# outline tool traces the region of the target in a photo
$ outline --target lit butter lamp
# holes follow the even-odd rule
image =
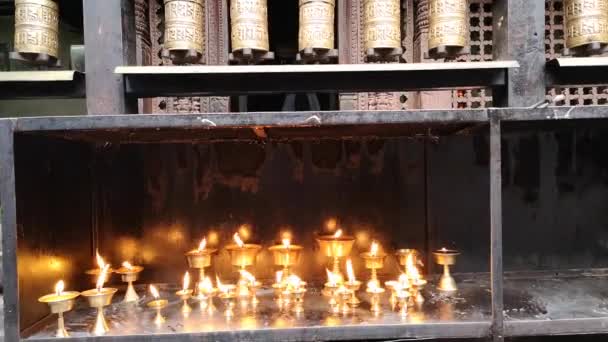
[[[355,239],[351,236],[345,236],[340,228],[333,235],[322,235],[317,237],[316,239],[322,252],[327,257],[331,259],[333,263],[332,270],[333,274],[341,279],[343,279],[342,273],[340,271],[340,259],[349,255],[352,249]]]
[[[346,303],[350,309],[354,310],[355,308],[359,306],[360,302],[356,295],[356,291],[360,290],[361,282],[356,279],[351,259],[346,260],[347,279],[348,278],[344,285],[349,291],[350,289],[351,295],[349,299],[348,299]]]
[[[421,255],[419,251],[415,249],[398,249],[395,254],[397,257],[399,264],[404,267],[404,272],[408,272],[407,271],[408,260],[413,261],[414,265],[419,266],[424,266],[424,265],[421,259]]]
[[[162,309],[168,305],[168,301],[160,298],[160,294],[154,285],[150,285],[150,292],[155,299],[146,304],[147,306],[156,310],[156,315],[154,321],[155,325],[158,326],[162,325],[166,321],[162,314]]]
[[[124,298],[123,302],[134,302],[139,300],[139,297],[136,292],[134,288],[133,283],[139,278],[139,273],[143,271],[144,268],[141,266],[135,266],[131,265],[128,261],[124,261],[119,269],[115,270],[115,273],[120,274],[122,281],[128,283],[127,289]]]
[[[113,295],[118,291],[114,288],[104,288],[103,285],[110,268],[107,263],[99,274],[95,289],[88,290],[81,293],[82,296],[86,298],[90,307],[98,309],[95,323],[92,332],[92,334],[97,336],[104,335],[110,330],[104,316],[103,308],[111,304]]]
[[[231,260],[231,264],[239,269],[240,278],[237,284],[238,289],[237,290],[239,297],[248,297],[250,294],[248,280],[244,278],[244,274],[243,271],[246,271],[246,268],[255,264],[257,254],[261,250],[262,246],[255,244],[244,244],[237,231],[233,236],[234,244],[230,244],[226,248],[230,254]]]
[[[410,299],[412,306],[415,302],[415,304],[421,305],[425,300],[422,295],[421,291],[427,283],[427,282],[421,275],[418,268],[415,264],[413,255],[411,254],[407,257],[406,264],[406,273],[408,277],[411,287],[411,295]]]
[[[219,277],[216,276],[217,287],[219,295],[218,296],[222,302],[224,306],[224,316],[227,320],[231,320],[234,315],[234,310],[236,295],[236,286],[233,284],[224,284],[220,281]]]
[[[270,247],[269,249],[272,253],[275,266],[283,267],[283,275],[287,278],[290,274],[290,268],[297,264],[299,261],[301,251],[304,247],[297,245],[292,245],[290,239],[286,238],[282,240],[282,244],[275,245]]]
[[[283,291],[283,296],[285,299],[286,303],[293,303],[292,307],[292,311],[297,315],[295,316],[300,316],[304,311],[303,299],[306,292],[306,282],[302,281],[301,278],[296,275],[292,274],[285,281],[286,285]]]
[[[206,298],[200,301],[200,307],[201,311],[205,311],[211,316],[215,310],[213,303],[213,296],[217,294],[217,289],[213,287],[213,283],[209,277],[205,277],[202,283],[198,283],[198,291]]]
[[[58,325],[55,337],[70,337],[66,329],[65,329],[63,313],[70,311],[73,307],[75,299],[81,294],[79,292],[71,291],[64,291],[64,282],[61,280],[56,283],[54,290],[56,292],[41,297],[37,300],[42,303],[46,303],[50,307],[51,313],[58,314]]]
[[[275,300],[279,309],[282,310],[284,305],[284,300],[283,291],[285,290],[286,284],[287,286],[286,281],[284,281],[285,278],[283,274],[283,271],[277,271],[276,273],[275,282],[272,286],[275,296]]]
[[[197,269],[199,270],[199,279],[198,284],[202,283],[205,277],[205,269],[211,265],[212,254],[213,254],[218,250],[210,248],[207,248],[207,243],[206,238],[203,238],[200,243],[197,249],[191,250],[185,254],[190,268]],[[203,294],[196,292],[197,299],[205,299]],[[197,291],[200,286],[196,286]]]
[[[113,270],[110,265],[105,263],[104,259],[101,256],[97,250],[96,253],[96,260],[98,268],[90,269],[86,271],[85,270],[85,274],[90,275],[93,284],[97,284],[96,283],[99,278],[99,276],[106,265],[108,266],[108,269],[105,281],[108,281],[113,271]]]
[[[189,306],[188,301],[191,297],[193,290],[189,289],[190,281],[190,277],[188,272],[186,272],[183,279],[182,289],[178,291],[175,293],[183,302],[183,304],[181,309],[182,315],[183,313],[186,317],[192,310],[193,309]]]
[[[380,296],[385,292],[384,288],[380,287],[378,282],[370,280],[367,284],[366,291],[370,296],[370,310],[373,315],[377,316],[381,313]]]
[[[399,313],[402,318],[406,318],[408,313],[408,300],[410,296],[409,289],[410,285],[406,274],[401,274],[399,280],[395,286],[394,291],[396,300],[398,304],[399,308]]]
[[[340,307],[339,308],[340,300],[340,296],[338,293],[338,289],[341,287],[345,289],[341,284],[342,283],[342,279],[332,272],[326,269],[328,281],[324,285],[323,295],[329,297],[328,303],[330,309],[330,313],[335,314],[339,313]]]
[[[256,280],[255,276],[249,272],[245,270],[239,270],[241,280],[239,280],[239,284],[237,287],[238,294],[241,299],[251,298],[251,303],[254,308],[259,302],[257,295],[257,291],[261,287],[261,283]],[[241,282],[244,281],[244,283]]]
[[[453,292],[457,290],[457,286],[455,281],[453,277],[451,276],[449,266],[456,264],[456,258],[460,253],[455,250],[451,250],[443,248],[434,252],[433,253],[434,257],[437,264],[442,265],[444,270],[439,282],[438,287],[439,291],[449,292]]]
[[[396,281],[393,280],[385,282],[386,287],[391,291],[391,295],[389,301],[393,310],[399,305],[398,291],[404,291],[404,290],[408,292],[408,299],[409,297],[409,290],[411,286],[410,281],[409,283],[409,278],[406,273],[402,273]]]
[[[379,286],[379,281],[377,275],[377,270],[383,268],[385,259],[387,255],[379,250],[379,245],[377,242],[373,241],[369,252],[365,252],[359,255],[364,259],[364,263],[366,268],[371,270],[371,274],[370,281],[374,282]]]

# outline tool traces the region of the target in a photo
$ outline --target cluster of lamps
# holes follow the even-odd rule
[[[185,253],[189,268],[198,269],[198,279],[192,290],[189,272],[184,273],[182,288],[174,293],[183,302],[181,310],[186,317],[192,310],[188,300],[193,299],[198,300],[201,311],[211,314],[216,310],[212,302],[215,296],[223,302],[225,319],[231,320],[237,301],[245,311],[250,307],[254,312],[259,301],[256,294],[262,285],[247,269],[255,264],[256,256],[262,249],[262,245],[244,243],[236,232],[232,243],[225,247],[230,255],[231,264],[237,269],[239,276],[235,284],[223,283],[217,275],[215,285],[205,271],[212,263],[212,257],[218,250],[208,247],[205,239],[194,249]],[[127,286],[123,302],[135,302],[140,299],[133,285],[144,268],[125,261],[119,269],[114,269],[97,253],[97,268],[85,272],[95,278],[96,288],[84,292],[64,291],[64,284],[62,280],[56,284],[54,293],[40,297],[39,301],[49,305],[52,313],[58,313],[57,337],[69,337],[65,328],[63,314],[72,309],[76,298],[81,295],[86,298],[90,307],[98,309],[92,335],[103,335],[109,331],[102,308],[111,304],[116,288],[105,288],[104,284],[111,273],[119,274]],[[373,241],[369,251],[359,254],[371,274],[364,290],[370,296],[370,310],[375,316],[381,312],[380,298],[387,288],[390,292],[390,302],[393,309],[398,309],[402,316],[407,316],[407,307],[425,302],[420,290],[427,284],[417,266],[421,264],[419,252],[411,249],[401,249],[396,252],[399,264],[405,268],[397,280],[386,281],[383,288],[377,274],[384,266],[387,254],[381,250],[379,244]],[[351,258],[345,261],[346,277],[341,270],[341,260],[349,256],[355,241],[354,237],[345,235],[339,228],[334,234],[317,236],[316,240],[322,252],[330,261],[326,272],[328,277],[321,294],[328,297],[329,311],[333,314],[348,314],[358,307],[361,302],[357,295],[362,287],[362,282],[356,279]],[[299,261],[303,247],[291,243],[290,239],[283,239],[281,243],[270,247],[274,265],[278,267],[275,281],[272,285],[277,306],[282,311],[292,312],[297,316],[303,313],[307,283],[293,272],[293,268]],[[455,281],[450,275],[449,266],[454,264],[458,251],[443,249],[434,252],[435,261],[445,268],[437,288],[442,291],[451,292],[457,289]],[[154,299],[146,305],[156,311],[155,324],[160,325],[165,322],[162,312],[169,302],[161,297],[156,287],[151,284],[149,290]]]

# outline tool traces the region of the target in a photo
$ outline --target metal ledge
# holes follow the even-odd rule
[[[85,97],[85,78],[84,74],[76,71],[65,70],[59,71],[26,71],[0,72],[0,99],[48,98],[81,98]]]
[[[520,66],[516,61],[493,61],[487,62],[384,64],[293,65],[221,66],[152,66],[116,67],[115,73],[124,75],[127,94],[138,97],[173,96],[195,96],[282,93],[315,92],[358,92],[381,91],[400,91],[465,87],[489,87],[504,86],[506,82],[506,70]]]
[[[597,119],[608,118],[608,106],[566,106],[542,108],[498,108],[488,109],[489,117],[497,117],[502,121],[546,121],[588,119]]]
[[[579,58],[558,58],[550,60],[547,64],[547,86],[572,85],[585,85],[608,84],[608,57],[583,57]]]

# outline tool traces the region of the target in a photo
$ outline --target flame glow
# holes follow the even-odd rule
[[[410,285],[409,280],[407,275],[402,273],[399,277],[397,284],[397,286],[399,290],[404,290],[409,289]]]
[[[200,243],[197,250],[199,252],[201,252],[206,248],[207,242],[206,238],[203,238]]]
[[[336,238],[340,238],[342,235],[343,234],[342,229],[338,229],[334,234],[333,237]]]
[[[233,235],[233,239],[238,246],[242,248],[244,246],[244,242],[241,239],[238,232]]]
[[[367,288],[370,292],[374,292],[374,291],[378,290],[379,286],[379,284],[377,280],[370,280],[367,284]]]
[[[276,284],[281,284],[283,277],[283,271],[277,271],[276,274]]]
[[[185,274],[183,280],[183,284],[182,288],[184,291],[188,290],[190,283],[190,277],[188,272],[185,272]]]
[[[63,280],[61,280],[57,282],[54,288],[55,292],[57,296],[60,296],[64,289],[65,284],[64,284]]]
[[[99,274],[98,277],[96,284],[96,288],[98,292],[101,292],[102,287],[103,289],[103,284],[105,283],[108,270],[109,270],[109,265],[107,264],[105,264],[103,268]]]
[[[240,275],[248,282],[251,284],[255,284],[256,283],[256,279],[254,275],[249,272],[245,270],[239,270]]]
[[[378,243],[375,241],[373,241],[371,245],[370,251],[370,255],[376,257],[378,253],[379,247]]]
[[[151,285],[150,284],[149,290],[150,288],[150,292],[155,299],[157,299],[161,296],[160,295],[158,291],[155,286]]]
[[[420,280],[421,277],[418,269],[414,262],[413,253],[411,253],[407,255],[406,260],[406,271],[407,275],[412,281],[416,281]]]
[[[133,266],[127,261],[124,261],[121,265],[129,271],[133,270]]]
[[[287,285],[289,290],[295,290],[295,291],[299,290],[302,284],[302,282],[301,278],[296,275],[290,275],[287,279]]]
[[[332,287],[334,287],[338,285],[339,280],[339,276],[335,274],[328,269],[326,269],[328,280],[328,284]]]
[[[213,291],[213,285],[211,280],[209,277],[205,277],[205,279],[200,283],[199,284],[199,290],[202,290],[203,293],[212,293]]]
[[[447,250],[444,246],[443,249],[442,247],[440,251],[445,253],[446,251],[447,253]]]
[[[356,278],[354,272],[351,259],[348,259],[346,262],[346,266],[348,279],[350,283],[352,283],[356,282]]]
[[[106,265],[105,261],[104,260],[100,255],[98,251],[96,251],[96,258],[97,264],[100,270],[103,270]]]
[[[227,294],[229,291],[229,287],[223,284],[222,283],[219,278],[220,277],[216,276],[217,287],[219,291],[223,293],[223,294]]]
[[[282,244],[285,248],[289,248],[291,243],[289,238],[284,238],[286,239],[282,239]]]

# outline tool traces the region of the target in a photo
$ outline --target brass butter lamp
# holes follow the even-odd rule
[[[198,248],[190,251],[185,254],[190,268],[197,269],[199,270],[199,278],[198,282],[199,284],[204,281],[205,275],[205,269],[211,265],[212,254],[214,254],[218,250],[210,248],[207,248],[207,243],[206,238],[203,238],[199,244]],[[203,299],[204,296],[198,292],[198,286],[196,287],[197,291],[195,295],[196,295],[197,299]]]
[[[160,298],[160,294],[154,285],[150,285],[150,291],[154,299],[151,302],[147,303],[147,306],[156,310],[156,314],[154,322],[157,327],[161,326],[166,321],[162,313],[162,309],[168,305],[168,301]]]
[[[290,268],[297,264],[299,261],[300,255],[303,248],[302,246],[296,245],[291,244],[291,240],[287,238],[282,240],[282,244],[275,245],[270,247],[269,250],[273,256],[273,261],[275,266],[283,267],[283,276],[288,277],[290,273]]]
[[[93,284],[97,284],[96,283],[99,278],[99,277],[106,265],[108,266],[107,273],[105,276],[105,281],[107,282],[111,276],[112,272],[114,271],[109,264],[106,264],[104,260],[101,256],[97,250],[96,253],[96,261],[98,268],[90,269],[84,272],[91,277],[91,280]]]
[[[139,278],[139,273],[143,271],[144,268],[141,266],[135,266],[131,265],[128,261],[125,261],[119,269],[115,270],[115,273],[120,274],[122,281],[128,283],[127,289],[124,298],[123,302],[134,302],[139,300],[139,297],[136,292],[133,283]]]
[[[379,250],[379,245],[377,242],[373,241],[369,252],[365,252],[359,255],[364,259],[364,264],[367,269],[371,270],[371,279],[369,280],[376,282],[378,285],[379,283],[377,275],[377,270],[383,268],[385,259],[386,259],[386,254],[380,251]]]
[[[186,316],[192,311],[192,308],[189,306],[188,301],[191,298],[193,291],[192,289],[189,289],[190,281],[190,277],[188,272],[186,272],[183,279],[182,289],[178,291],[175,293],[180,299],[183,302],[181,310],[182,314]]]
[[[455,281],[450,272],[450,266],[456,264],[456,258],[460,253],[455,250],[451,250],[443,248],[434,252],[433,253],[436,263],[443,266],[443,273],[441,277],[438,286],[438,290],[446,292],[453,292],[457,290],[457,286]]]
[[[42,303],[46,303],[50,307],[51,313],[58,315],[58,325],[55,337],[61,338],[70,336],[67,331],[64,324],[64,313],[70,311],[73,307],[75,300],[81,293],[74,291],[64,291],[64,283],[61,279],[55,286],[55,293],[49,294],[41,297],[37,300]]]
[[[322,235],[317,237],[316,239],[322,252],[327,257],[333,262],[332,273],[342,279],[343,277],[340,271],[340,259],[349,255],[352,249],[355,239],[351,236],[345,236],[340,228],[333,235]]]
[[[102,288],[110,268],[109,265],[105,265],[103,270],[99,274],[95,289],[88,290],[81,293],[82,296],[86,298],[90,307],[98,309],[95,323],[92,332],[93,335],[99,336],[104,335],[110,330],[104,315],[103,308],[111,304],[113,295],[117,292],[117,288]]]

